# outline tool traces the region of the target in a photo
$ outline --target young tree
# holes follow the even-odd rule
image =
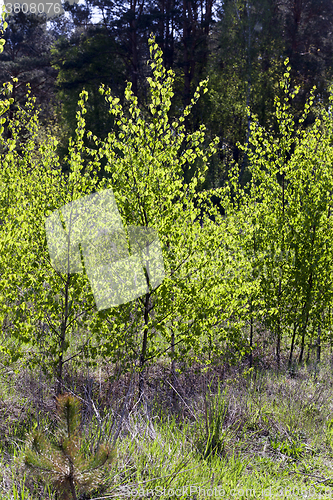
[[[323,318],[330,306],[332,293],[332,254],[327,242],[331,240],[331,195],[333,187],[330,171],[333,159],[332,140],[332,125],[327,112],[323,109],[312,127],[305,129],[303,125],[307,116],[313,109],[313,96],[307,103],[300,118],[297,122],[292,111],[292,102],[299,89],[290,91],[290,66],[288,66],[281,84],[284,94],[284,99],[275,98],[277,134],[265,130],[254,116],[247,154],[252,177],[240,212],[252,213],[252,221],[248,221],[251,231],[256,233],[256,258],[254,262],[260,281],[259,295],[262,320],[275,336],[276,346],[276,362],[280,364],[283,331],[292,331],[289,360],[291,365],[298,334],[300,347],[299,362],[303,359],[305,340],[315,328],[323,326]],[[248,241],[244,230],[244,242]]]
[[[227,334],[222,325],[235,312],[236,303],[229,304],[223,292],[223,274],[228,262],[224,230],[228,227],[210,202],[211,192],[199,192],[198,188],[204,180],[209,156],[214,152],[216,140],[212,142],[206,150],[201,146],[204,141],[204,125],[192,134],[186,134],[184,122],[199,97],[201,88],[205,91],[206,83],[202,82],[195,93],[194,97],[179,119],[170,120],[169,114],[173,92],[172,88],[174,76],[172,70],[166,71],[162,64],[162,54],[154,40],[150,39],[151,66],[154,78],[148,77],[151,99],[150,116],[145,116],[129,84],[126,91],[126,99],[128,103],[128,115],[119,103],[119,99],[112,97],[110,90],[101,89],[110,104],[110,111],[115,117],[119,132],[111,132],[104,144],[92,137],[99,150],[99,155],[104,154],[107,160],[105,168],[110,177],[106,185],[112,186],[121,216],[126,225],[151,227],[157,231],[162,244],[166,277],[160,285],[131,305],[133,318],[136,328],[140,328],[141,344],[139,349],[132,343],[133,353],[137,356],[140,373],[140,394],[144,387],[144,369],[150,360],[171,349],[173,332],[177,331],[176,343],[181,344],[181,352],[185,355],[192,347],[197,357],[200,352],[200,339],[218,326],[221,330],[221,338]],[[108,353],[112,345],[118,348],[126,342],[126,330],[131,330],[129,306],[122,307],[105,315],[110,327]],[[184,168],[191,169],[192,177],[187,185],[183,179]],[[126,325],[126,329],[119,329],[119,323]]]
[[[206,87],[206,81],[200,84],[190,104],[178,119],[170,120],[169,113],[172,95],[173,73],[163,68],[161,51],[151,38],[150,43],[152,77],[147,78],[151,96],[150,113],[140,109],[129,84],[125,96],[129,109],[123,109],[109,91],[102,87],[119,130],[110,132],[105,142],[88,132],[87,137],[93,139],[93,148],[84,147],[87,92],[83,90],[79,104],[75,140],[71,140],[67,157],[69,175],[62,174],[56,151],[56,139],[50,136],[42,140],[38,134],[38,118],[29,108],[20,111],[19,119],[9,124],[13,137],[2,140],[2,192],[1,261],[2,315],[7,324],[7,344],[14,338],[20,345],[18,354],[30,357],[31,362],[53,366],[57,382],[56,393],[62,392],[64,367],[71,359],[86,355],[92,363],[96,355],[123,362],[126,369],[136,365],[140,372],[140,393],[144,391],[144,371],[149,362],[171,351],[172,331],[178,336],[173,343],[174,356],[183,355],[192,349],[194,358],[204,351],[202,339],[220,337],[215,353],[227,344],[239,347],[243,340],[237,337],[237,327],[228,326],[232,318],[240,318],[243,313],[238,312],[244,293],[235,292],[238,277],[222,276],[226,271],[230,273],[232,265],[226,246],[232,247],[232,239],[224,234],[229,227],[210,201],[212,193],[198,192],[198,187],[204,180],[209,157],[214,151],[216,140],[204,149],[204,126],[192,134],[186,134],[184,121]],[[148,290],[143,296],[115,308],[97,311],[86,274],[61,273],[52,267],[46,241],[44,221],[52,212],[87,195],[103,190],[109,186],[113,189],[118,209],[126,228],[142,226],[156,231],[161,242],[166,277],[157,288],[148,280]],[[29,136],[24,152],[20,151],[16,132],[26,126]],[[193,174],[188,185],[183,181],[183,168],[190,169]],[[109,177],[99,180],[98,173],[103,160]],[[84,338],[78,342],[75,338],[79,332]],[[182,346],[178,354],[174,349],[176,345]]]
[[[78,493],[87,493],[105,486],[105,478],[103,474],[107,465],[115,459],[115,451],[108,443],[100,443],[97,449],[87,457],[83,449],[83,441],[80,426],[80,402],[74,397],[66,394],[57,398],[58,426],[55,439],[47,438],[41,430],[33,433],[29,436],[24,459],[26,467],[33,471],[35,476],[53,484],[59,493],[62,500],[75,500],[79,498]]]
[[[17,111],[17,119],[7,123],[11,134],[10,138],[1,137],[1,159],[3,167],[1,178],[1,265],[1,313],[3,321],[4,344],[10,347],[14,358],[25,355],[27,363],[38,363],[49,371],[50,366],[54,368],[57,381],[57,393],[62,392],[63,367],[68,360],[64,357],[70,346],[69,331],[73,335],[80,325],[82,330],[85,321],[90,321],[89,313],[94,304],[89,302],[89,290],[85,290],[88,283],[85,277],[67,274],[63,276],[52,268],[46,240],[44,222],[48,214],[63,205],[96,189],[99,180],[92,173],[98,163],[92,160],[86,165],[83,173],[83,160],[81,156],[83,127],[82,117],[78,120],[76,143],[72,142],[69,148],[70,175],[66,178],[62,173],[56,152],[57,140],[50,134],[45,137],[39,136],[39,127],[38,116],[30,99],[25,107]],[[19,134],[23,127],[28,138],[23,152],[20,143]],[[83,350],[86,340],[78,348],[78,352]]]

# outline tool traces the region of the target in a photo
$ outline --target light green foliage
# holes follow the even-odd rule
[[[289,80],[290,68],[286,60],[286,70],[281,85],[285,98],[275,100],[277,130],[276,134],[264,130],[253,116],[249,146],[246,150],[252,177],[245,189],[238,192],[239,216],[243,225],[242,243],[246,256],[252,263],[252,274],[257,280],[257,296],[256,313],[276,335],[278,344],[281,338],[283,328],[295,325],[296,331],[300,334],[303,347],[306,333],[310,333],[317,326],[329,326],[323,319],[331,303],[332,293],[332,251],[329,243],[332,239],[331,210],[331,198],[333,187],[331,172],[333,160],[332,137],[332,122],[327,112],[323,110],[311,127],[303,130],[302,125],[313,106],[313,97],[311,97],[298,121],[293,115],[291,104],[299,89],[291,90]],[[234,178],[233,188],[238,191]]]
[[[68,175],[63,175],[56,151],[57,141],[51,134],[40,135],[38,117],[31,98],[8,125],[12,137],[1,139],[1,161],[3,166],[1,182],[1,285],[1,316],[7,334],[3,338],[3,345],[7,347],[13,361],[23,355],[27,362],[40,365],[49,371],[53,366],[58,382],[58,394],[62,389],[63,366],[73,358],[87,357],[91,363],[97,355],[123,362],[124,369],[139,362],[141,369],[146,362],[166,353],[172,356],[183,355],[191,349],[194,359],[206,351],[218,353],[228,345],[231,351],[239,348],[242,340],[239,334],[246,303],[246,290],[240,285],[244,264],[241,254],[233,251],[237,229],[220,215],[210,201],[212,194],[224,197],[222,191],[200,192],[198,188],[204,182],[210,156],[214,153],[217,140],[205,147],[205,128],[202,124],[195,133],[187,134],[184,123],[201,94],[206,92],[207,82],[200,83],[190,104],[178,119],[170,119],[169,114],[173,92],[173,73],[162,66],[162,53],[152,38],[150,42],[152,76],[148,80],[151,102],[148,110],[140,109],[129,84],[125,92],[126,110],[102,87],[118,127],[103,142],[85,130],[85,116],[88,94],[84,89],[80,95],[75,138],[70,140],[67,157]],[[51,266],[45,234],[45,218],[57,208],[103,188],[112,187],[124,226],[145,226],[156,230],[161,241],[166,275],[161,285],[137,300],[106,311],[97,312],[87,278],[83,275],[61,275]],[[18,137],[24,127],[28,138],[22,150]],[[98,180],[102,160],[110,177]],[[184,169],[192,173],[188,185],[183,180]],[[94,140],[94,148],[84,146],[86,136]],[[179,348],[171,349],[171,334],[176,334],[175,343]],[[235,259],[241,270],[235,269]]]
[[[156,229],[162,244],[166,275],[161,285],[137,303],[131,307],[136,328],[140,327],[148,335],[149,345],[144,355],[146,359],[158,355],[156,332],[160,333],[167,343],[161,344],[160,351],[170,346],[171,332],[177,331],[176,339],[184,353],[193,347],[195,352],[200,353],[202,333],[212,332],[213,325],[219,325],[223,333],[223,321],[228,320],[237,307],[229,290],[231,286],[227,278],[223,284],[223,274],[228,263],[226,247],[229,236],[226,232],[226,223],[209,201],[213,191],[200,193],[198,189],[204,181],[208,166],[208,160],[215,150],[217,139],[204,148],[205,128],[203,124],[192,134],[186,134],[184,122],[202,93],[206,92],[207,82],[200,83],[190,104],[178,119],[170,119],[169,114],[173,92],[174,75],[172,71],[166,71],[162,64],[162,53],[153,39],[149,41],[153,77],[148,77],[150,103],[146,112],[138,107],[137,99],[128,84],[125,95],[128,106],[124,109],[105,87],[100,88],[110,105],[110,111],[115,118],[119,130],[111,132],[104,143],[93,137],[100,154],[104,154],[107,160],[105,169],[110,175],[109,181],[114,193],[121,216],[127,225],[143,225]],[[109,341],[117,348],[126,341],[126,333],[130,328],[128,307],[123,307],[123,330],[116,321]],[[183,174],[185,169],[191,171],[191,179],[185,184]],[[209,217],[214,215],[215,223]],[[221,193],[215,192],[220,197]]]
[[[7,346],[7,362],[24,354],[27,362],[36,363],[49,370],[53,364],[58,370],[57,376],[61,378],[60,369],[64,362],[64,354],[69,346],[69,332],[73,333],[85,322],[90,324],[94,317],[89,316],[90,310],[95,306],[85,276],[64,276],[59,274],[52,268],[48,252],[44,225],[46,216],[57,208],[94,190],[97,182],[90,173],[98,163],[82,158],[82,136],[85,122],[78,112],[78,124],[76,132],[76,142],[71,141],[68,158],[71,170],[68,180],[62,175],[56,151],[58,141],[49,133],[40,137],[39,130],[38,114],[34,111],[33,100],[29,99],[24,108],[18,111],[15,121],[8,124],[12,134],[10,138],[1,137],[1,157],[2,169],[0,197],[1,243],[1,313],[5,334],[1,345]],[[28,137],[22,150],[18,137],[21,129],[26,131]],[[84,163],[84,173],[80,173]],[[78,350],[83,349],[82,343]]]
[[[13,98],[8,98],[10,99],[2,99],[0,102],[0,133],[4,132],[3,131],[3,128],[4,118],[2,118],[2,115],[7,111],[9,107],[13,102]],[[0,29],[1,34],[6,29],[8,25],[6,21],[5,20],[6,14],[6,10],[4,4],[2,7],[2,20],[3,22],[2,29]],[[6,40],[2,38],[0,40],[0,53],[3,52],[4,47]],[[4,84],[4,89],[2,92],[7,92],[11,89],[11,85],[9,84]]]
[[[3,25],[1,30],[1,34],[7,28],[8,24],[5,20],[6,14],[6,10],[4,5],[2,8],[2,16]],[[5,39],[0,39],[0,52],[3,52],[3,50],[5,43]]]

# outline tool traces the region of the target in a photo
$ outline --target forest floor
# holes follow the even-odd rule
[[[112,366],[98,369],[88,375],[81,371],[66,374],[65,392],[76,395],[81,403],[81,421],[82,447],[93,449],[96,445],[98,432],[106,441],[118,433],[115,460],[105,468],[103,478],[105,486],[86,493],[82,490],[78,495],[81,500],[115,498],[139,498],[195,500],[213,498],[245,500],[252,499],[327,499],[333,497],[333,423],[333,364],[323,362],[318,366],[314,365],[300,368],[292,375],[286,370],[248,370],[245,365],[232,368],[215,367],[204,373],[200,366],[188,368],[175,378],[170,375],[170,365],[161,363],[150,368],[146,377],[146,397],[138,401],[137,376],[123,375],[112,377]],[[24,460],[29,433],[39,430],[52,439],[57,425],[55,396],[51,386],[41,374],[32,373],[22,368],[17,374],[4,368],[0,376],[0,500],[25,500],[73,498],[69,492],[57,496],[55,476],[48,475],[50,482],[36,478],[36,470],[25,467]]]

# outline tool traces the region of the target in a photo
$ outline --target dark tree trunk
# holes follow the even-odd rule
[[[301,364],[302,364],[303,360],[304,349],[305,343],[305,330],[303,326],[302,333],[301,344],[301,348],[298,363]]]
[[[321,357],[321,328],[319,325],[318,329],[317,344],[317,363],[320,363]]]
[[[144,395],[145,381],[145,366],[147,349],[148,341],[148,333],[149,311],[149,301],[150,295],[148,292],[145,297],[144,310],[144,326],[142,346],[140,357],[139,385],[139,399]]]
[[[301,347],[299,358],[299,364],[302,364],[303,360],[304,351],[305,343],[305,338],[308,320],[308,310],[306,313],[306,316],[303,322],[302,328],[302,332]],[[306,308],[306,303],[305,306]]]
[[[250,346],[249,363],[249,367],[252,368],[253,362],[253,355],[252,351],[253,345],[253,317],[251,313],[250,324]]]
[[[276,350],[276,361],[278,370],[280,369],[281,359],[281,329],[280,320],[279,318],[279,323],[277,331]]]
[[[191,98],[191,84],[196,73],[196,69],[199,68],[197,72],[198,79],[202,78],[202,74],[206,67],[208,58],[208,40],[209,32],[212,21],[212,15],[214,0],[205,0],[205,2],[197,3],[192,0],[183,0],[183,30],[182,39],[184,51],[183,54],[184,76],[184,106],[189,105]]]
[[[294,322],[293,329],[292,341],[291,342],[289,358],[288,363],[288,365],[289,371],[292,367],[293,353],[294,349],[296,334],[297,328],[297,324],[298,323]]]
[[[312,339],[311,339],[309,344],[308,347],[308,351],[306,361],[307,365],[309,363],[311,351],[312,349]]]
[[[69,315],[69,288],[71,277],[68,273],[67,278],[65,285],[65,291],[64,295],[65,305],[64,311],[61,324],[61,329],[59,338],[60,344],[60,351],[58,360],[57,375],[57,381],[56,396],[62,394],[63,386],[63,377],[64,355],[66,343],[66,334],[67,326]]]
[[[139,66],[138,39],[138,24],[142,15],[143,11],[144,5],[145,0],[141,0],[141,2],[137,2],[137,0],[131,0],[130,5],[130,11],[131,17],[129,25],[129,37],[131,57],[131,74],[132,90],[137,97],[138,93]]]
[[[171,342],[172,363],[171,364],[172,384],[173,384],[172,391],[172,397],[173,405],[176,410],[178,410],[178,401],[177,396],[176,387],[178,384],[177,376],[176,371],[176,362],[174,358],[175,350],[175,338],[174,331],[172,331]]]

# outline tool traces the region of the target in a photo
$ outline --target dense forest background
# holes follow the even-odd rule
[[[257,115],[261,125],[274,128],[272,117],[274,97],[280,92],[278,81],[283,72],[283,62],[288,56],[291,67],[291,86],[300,85],[301,90],[293,104],[295,116],[300,112],[312,87],[316,85],[315,96],[317,102],[327,103],[332,75],[332,48],[333,4],[327,0],[219,0],[101,1],[93,1],[77,4],[64,3],[65,13],[50,21],[41,15],[17,13],[7,19],[9,26],[5,33],[6,45],[0,57],[0,77],[1,83],[17,78],[13,86],[11,113],[26,99],[26,83],[30,82],[32,94],[36,97],[41,119],[45,126],[52,124],[61,136],[60,152],[64,153],[75,128],[78,96],[83,87],[90,93],[86,119],[88,129],[103,139],[114,125],[103,98],[97,90],[102,83],[111,88],[113,94],[123,100],[126,82],[130,81],[141,106],[147,106],[147,82],[148,38],[152,32],[163,52],[164,67],[173,69],[176,75],[173,102],[171,114],[175,115],[188,104],[197,84],[203,79],[209,77],[208,92],[196,106],[186,124],[188,131],[194,130],[201,122],[207,126],[208,138],[218,135],[220,141],[217,153],[210,163],[206,187],[217,187],[223,184],[232,160],[239,161],[241,182],[246,171],[246,158],[240,162],[242,154],[238,144],[248,141],[250,126],[248,107]]]

